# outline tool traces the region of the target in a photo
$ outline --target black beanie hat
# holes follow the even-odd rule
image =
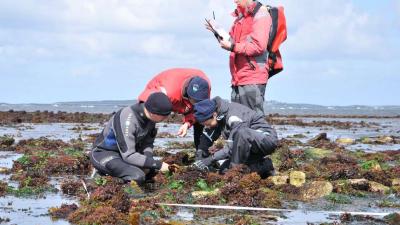
[[[168,97],[163,93],[161,92],[155,92],[150,95],[147,100],[144,104],[145,108],[150,112],[157,115],[167,116],[171,113],[172,109],[172,104]]]

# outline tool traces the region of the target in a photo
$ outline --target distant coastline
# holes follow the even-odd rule
[[[266,113],[269,114],[292,115],[329,115],[350,116],[354,115],[367,116],[382,116],[393,117],[400,116],[400,106],[366,106],[362,105],[342,106],[324,106],[312,104],[304,104],[284,103],[276,101],[269,101],[265,103]],[[60,111],[67,112],[107,113],[111,113],[118,110],[119,108],[133,104],[137,101],[133,100],[119,100],[117,101],[109,100],[103,101],[87,101],[65,102],[59,102],[48,104],[36,104],[32,103],[28,104],[18,104],[0,103],[0,111],[7,111],[11,110],[32,112],[37,111],[49,111],[56,112]]]

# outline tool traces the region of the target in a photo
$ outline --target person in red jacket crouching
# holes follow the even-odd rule
[[[155,92],[162,92],[167,95],[172,103],[173,108],[173,112],[184,115],[183,123],[177,134],[182,137],[186,136],[189,128],[193,125],[194,133],[194,142],[197,149],[201,135],[203,131],[203,126],[195,121],[193,107],[194,104],[200,101],[210,98],[211,86],[209,79],[203,71],[197,69],[183,68],[176,68],[172,69],[166,70],[157,75],[151,80],[150,80],[145,89],[137,99],[141,102],[145,102],[149,96],[151,94]]]

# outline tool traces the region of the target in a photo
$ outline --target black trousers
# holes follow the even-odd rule
[[[136,181],[139,185],[143,184],[145,181],[155,175],[155,170],[150,170],[146,175],[145,171],[138,167],[130,164],[124,161],[121,156],[118,152],[103,150],[96,148],[92,150],[90,155],[90,159],[93,165],[100,173],[123,179],[125,182],[129,182],[132,180]]]
[[[248,165],[253,172],[257,172],[262,178],[268,177],[274,169],[271,159],[264,157],[273,153],[277,147],[277,136],[275,130],[272,129],[267,131],[258,130],[254,130],[250,128],[242,128],[235,133],[233,137],[233,144],[231,150],[231,154],[230,161],[231,165],[244,164]]]
[[[198,149],[198,146],[200,142],[200,138],[203,132],[204,126],[197,122],[193,124],[194,136],[194,142],[196,150]]]

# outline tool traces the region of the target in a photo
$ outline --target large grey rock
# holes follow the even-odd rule
[[[333,186],[330,182],[326,181],[314,181],[304,186],[300,193],[300,199],[304,201],[308,201],[317,199],[328,195],[332,193],[333,187]]]

